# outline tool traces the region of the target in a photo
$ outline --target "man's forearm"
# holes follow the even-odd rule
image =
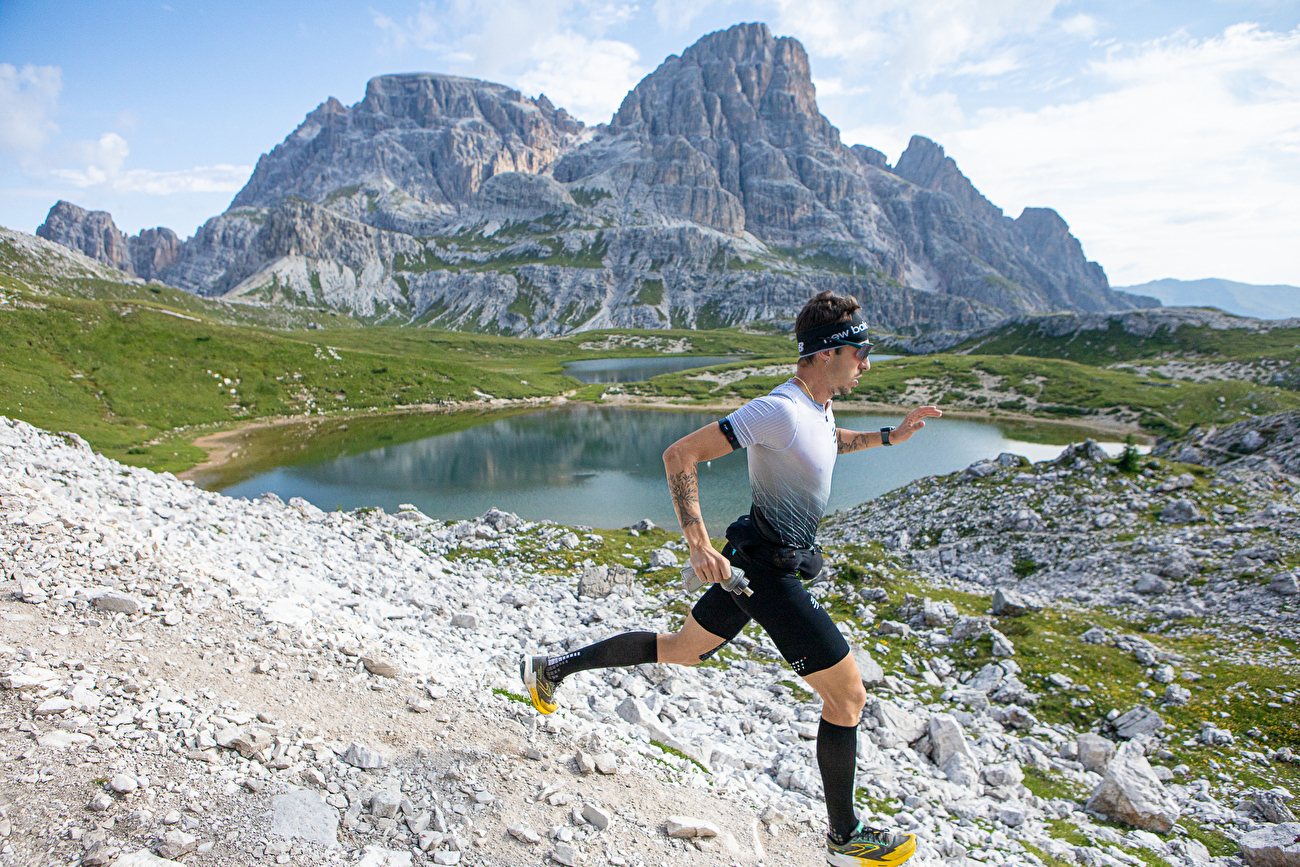
[[[864,432],[836,428],[836,434],[838,454],[844,454],[860,450],[881,446],[882,442],[881,434],[877,431]]]
[[[683,534],[689,546],[693,548],[700,544],[710,545],[708,534],[703,521],[699,501],[698,478],[696,465],[691,465],[673,468],[668,471],[668,482],[672,500]]]

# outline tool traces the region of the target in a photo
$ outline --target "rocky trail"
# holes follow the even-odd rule
[[[818,709],[760,633],[748,631],[706,665],[688,669],[659,665],[578,675],[563,684],[558,714],[541,718],[519,696],[518,655],[544,646],[556,653],[626,629],[673,629],[683,611],[681,592],[659,580],[682,556],[676,541],[621,566],[588,558],[579,569],[557,569],[557,555],[593,550],[600,531],[527,522],[495,509],[476,521],[436,522],[413,509],[324,513],[302,500],[232,499],[94,454],[79,438],[0,418],[0,765],[0,865],[336,864],[615,865],[823,863],[824,810],[814,755]],[[1086,443],[1035,467],[1011,456],[911,486],[826,523],[830,567],[813,588],[854,645],[870,694],[859,735],[859,806],[868,822],[918,834],[917,864],[1085,865],[1092,867],[1297,864],[1300,830],[1288,805],[1299,779],[1297,515],[1293,417],[1254,420],[1168,445],[1127,474]]]

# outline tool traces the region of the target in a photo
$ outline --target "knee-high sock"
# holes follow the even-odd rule
[[[853,802],[856,771],[856,727],[847,727],[834,724],[822,718],[819,725],[817,745],[817,758],[822,779],[830,833],[838,841],[844,841],[856,829],[857,819]]]
[[[657,662],[657,634],[652,632],[633,632],[618,635],[561,656],[548,658],[546,673],[547,679],[557,683],[572,674],[592,669],[627,666]]]

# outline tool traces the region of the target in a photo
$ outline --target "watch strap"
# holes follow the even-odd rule
[[[890,433],[896,428],[887,426],[880,429],[880,433],[883,446],[891,446],[892,444],[890,440]]]

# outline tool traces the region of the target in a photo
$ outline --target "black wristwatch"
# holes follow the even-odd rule
[[[882,445],[887,446],[893,445],[890,441],[890,433],[897,428],[887,426],[880,429],[880,433],[882,442]]]

